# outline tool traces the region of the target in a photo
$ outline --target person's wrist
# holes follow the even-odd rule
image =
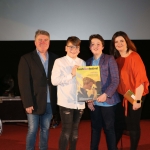
[[[109,98],[109,96],[105,93],[107,98]]]
[[[143,101],[141,100],[136,100],[136,103],[141,103]]]

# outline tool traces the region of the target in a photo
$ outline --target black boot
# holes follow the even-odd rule
[[[137,150],[138,145],[140,137],[140,131],[130,131],[130,150]]]

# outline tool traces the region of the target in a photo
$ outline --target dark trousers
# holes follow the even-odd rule
[[[100,142],[101,131],[103,127],[106,137],[106,139],[108,150],[116,150],[116,147],[115,132],[114,124],[115,120],[115,111],[116,105],[113,106],[107,107],[95,106],[94,105],[95,109],[94,111],[91,111],[91,130],[92,128],[91,135],[91,145],[90,149],[93,150],[98,150],[99,140]]]
[[[122,104],[122,102],[121,102],[116,105],[115,116],[115,127],[116,141],[116,148],[118,144],[118,143],[120,140],[124,131],[126,131],[127,126],[126,128],[125,117],[125,112],[124,108]]]
[[[133,110],[133,108],[132,104],[128,102],[128,113],[126,117],[124,114],[124,106],[123,108],[122,103],[119,103],[116,108],[116,119],[115,124],[116,140],[116,145],[117,145],[122,136],[124,130],[127,131],[129,131],[125,133],[128,133],[130,137],[130,150],[136,150],[137,148],[140,137],[140,121],[141,115],[143,104],[142,102],[141,108],[140,108],[137,110]],[[145,96],[142,97],[143,102],[144,102]],[[123,96],[121,95],[120,96],[123,100]]]
[[[69,150],[76,150],[76,144],[78,137],[78,129],[79,123],[83,113],[83,109],[77,110],[79,109],[71,109],[59,106],[60,113],[62,126],[62,129],[59,141],[59,150],[66,150],[68,146],[69,143]]]

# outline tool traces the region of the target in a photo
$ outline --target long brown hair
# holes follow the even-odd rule
[[[132,51],[137,51],[136,47],[132,41],[131,41],[126,33],[122,31],[117,31],[119,32],[116,32],[113,36],[111,40],[110,47],[110,54],[114,56],[116,58],[120,57],[120,53],[116,50],[115,45],[115,40],[118,36],[122,36],[125,40],[127,45],[127,52],[126,50],[127,54],[131,48]]]

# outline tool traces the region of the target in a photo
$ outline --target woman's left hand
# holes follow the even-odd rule
[[[141,103],[137,103],[136,100],[133,104],[133,110],[137,110],[137,109],[141,108]]]

